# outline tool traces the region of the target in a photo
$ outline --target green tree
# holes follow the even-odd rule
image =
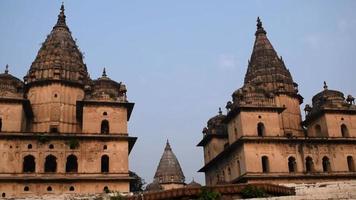
[[[136,192],[141,192],[143,191],[143,187],[146,183],[144,179],[143,179],[134,172],[133,171],[129,171],[129,175],[132,179],[133,178],[130,182],[130,191],[135,193]]]

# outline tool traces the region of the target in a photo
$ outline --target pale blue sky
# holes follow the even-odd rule
[[[109,77],[117,81],[122,81],[128,86],[128,99],[136,103],[129,125],[129,134],[139,137],[130,157],[130,167],[149,182],[153,177],[167,138],[180,162],[188,183],[194,177],[198,182],[204,183],[203,174],[196,172],[203,164],[203,151],[195,145],[203,138],[201,131],[209,118],[217,114],[218,107],[224,107],[234,90],[241,87],[253,44],[257,16],[261,17],[269,38],[277,51],[283,57],[295,80],[299,85],[299,90],[306,103],[310,103],[312,95],[322,90],[322,83],[325,79],[331,89],[338,89],[347,94],[356,95],[355,77],[356,49],[356,0],[312,0],[288,1],[252,0],[246,1],[228,0],[224,1],[190,0],[168,1],[164,0],[138,1],[111,1],[65,0],[65,5],[68,24],[81,49],[85,54],[85,61],[92,78],[97,78],[105,65]],[[57,19],[61,1],[40,0],[36,1],[0,0],[0,70],[4,70],[6,64],[10,64],[10,72],[21,78],[25,75],[42,43],[50,32]]]

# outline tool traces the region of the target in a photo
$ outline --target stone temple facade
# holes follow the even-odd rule
[[[103,76],[93,81],[89,75],[81,53],[72,37],[66,22],[63,4],[58,19],[53,29],[44,42],[23,81],[11,75],[6,67],[5,73],[0,74],[0,197],[23,196],[52,194],[89,193],[98,193],[108,190],[124,192],[129,192],[129,178],[128,156],[137,138],[128,136],[127,124],[134,105],[127,100],[125,84],[109,79],[104,68]]]
[[[300,183],[347,180],[356,179],[355,163],[356,155],[356,108],[353,97],[349,94],[346,98],[341,91],[331,90],[324,82],[324,89],[312,98],[312,105],[305,105],[305,120],[302,120],[300,105],[304,101],[298,90],[298,86],[294,81],[282,58],[277,53],[270,42],[259,18],[258,17],[256,36],[251,57],[249,61],[243,86],[232,94],[232,100],[226,103],[227,114],[225,116],[220,110],[218,115],[210,119],[207,123],[207,127],[203,129],[203,138],[198,145],[203,147],[205,164],[199,171],[205,173],[207,186],[228,183],[260,182],[273,183]]]

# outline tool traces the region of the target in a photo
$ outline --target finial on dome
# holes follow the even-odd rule
[[[324,90],[327,90],[328,88],[326,81],[324,81],[324,87],[323,85]]]
[[[258,15],[257,22],[257,27],[258,29],[263,28],[262,25],[262,23]]]
[[[65,11],[64,6],[64,4],[63,1],[60,9],[60,14],[58,16],[57,24],[54,26],[56,27],[58,26],[67,27],[66,24],[65,18],[66,18],[64,11]]]
[[[219,112],[218,110],[219,115],[222,115],[222,111],[220,106],[219,108]]]
[[[257,17],[257,23],[256,27],[257,25],[257,30],[255,34],[256,36],[261,33],[266,34],[266,32],[263,27],[262,24],[262,22],[260,18],[261,17]]]
[[[6,64],[5,69],[5,74],[8,74],[9,70],[7,69],[9,68],[8,64]]]
[[[106,70],[104,66],[103,70],[102,77],[107,77]]]
[[[171,150],[170,144],[168,139],[167,138],[165,150]]]

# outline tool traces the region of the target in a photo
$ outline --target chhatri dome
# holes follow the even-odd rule
[[[153,183],[149,184],[146,189],[149,190],[158,190],[161,188],[165,190],[169,189],[178,188],[184,187],[185,183],[185,177],[182,170],[178,160],[174,153],[173,152],[168,140],[167,141],[166,146],[164,150],[163,154],[161,158],[155,174]]]

